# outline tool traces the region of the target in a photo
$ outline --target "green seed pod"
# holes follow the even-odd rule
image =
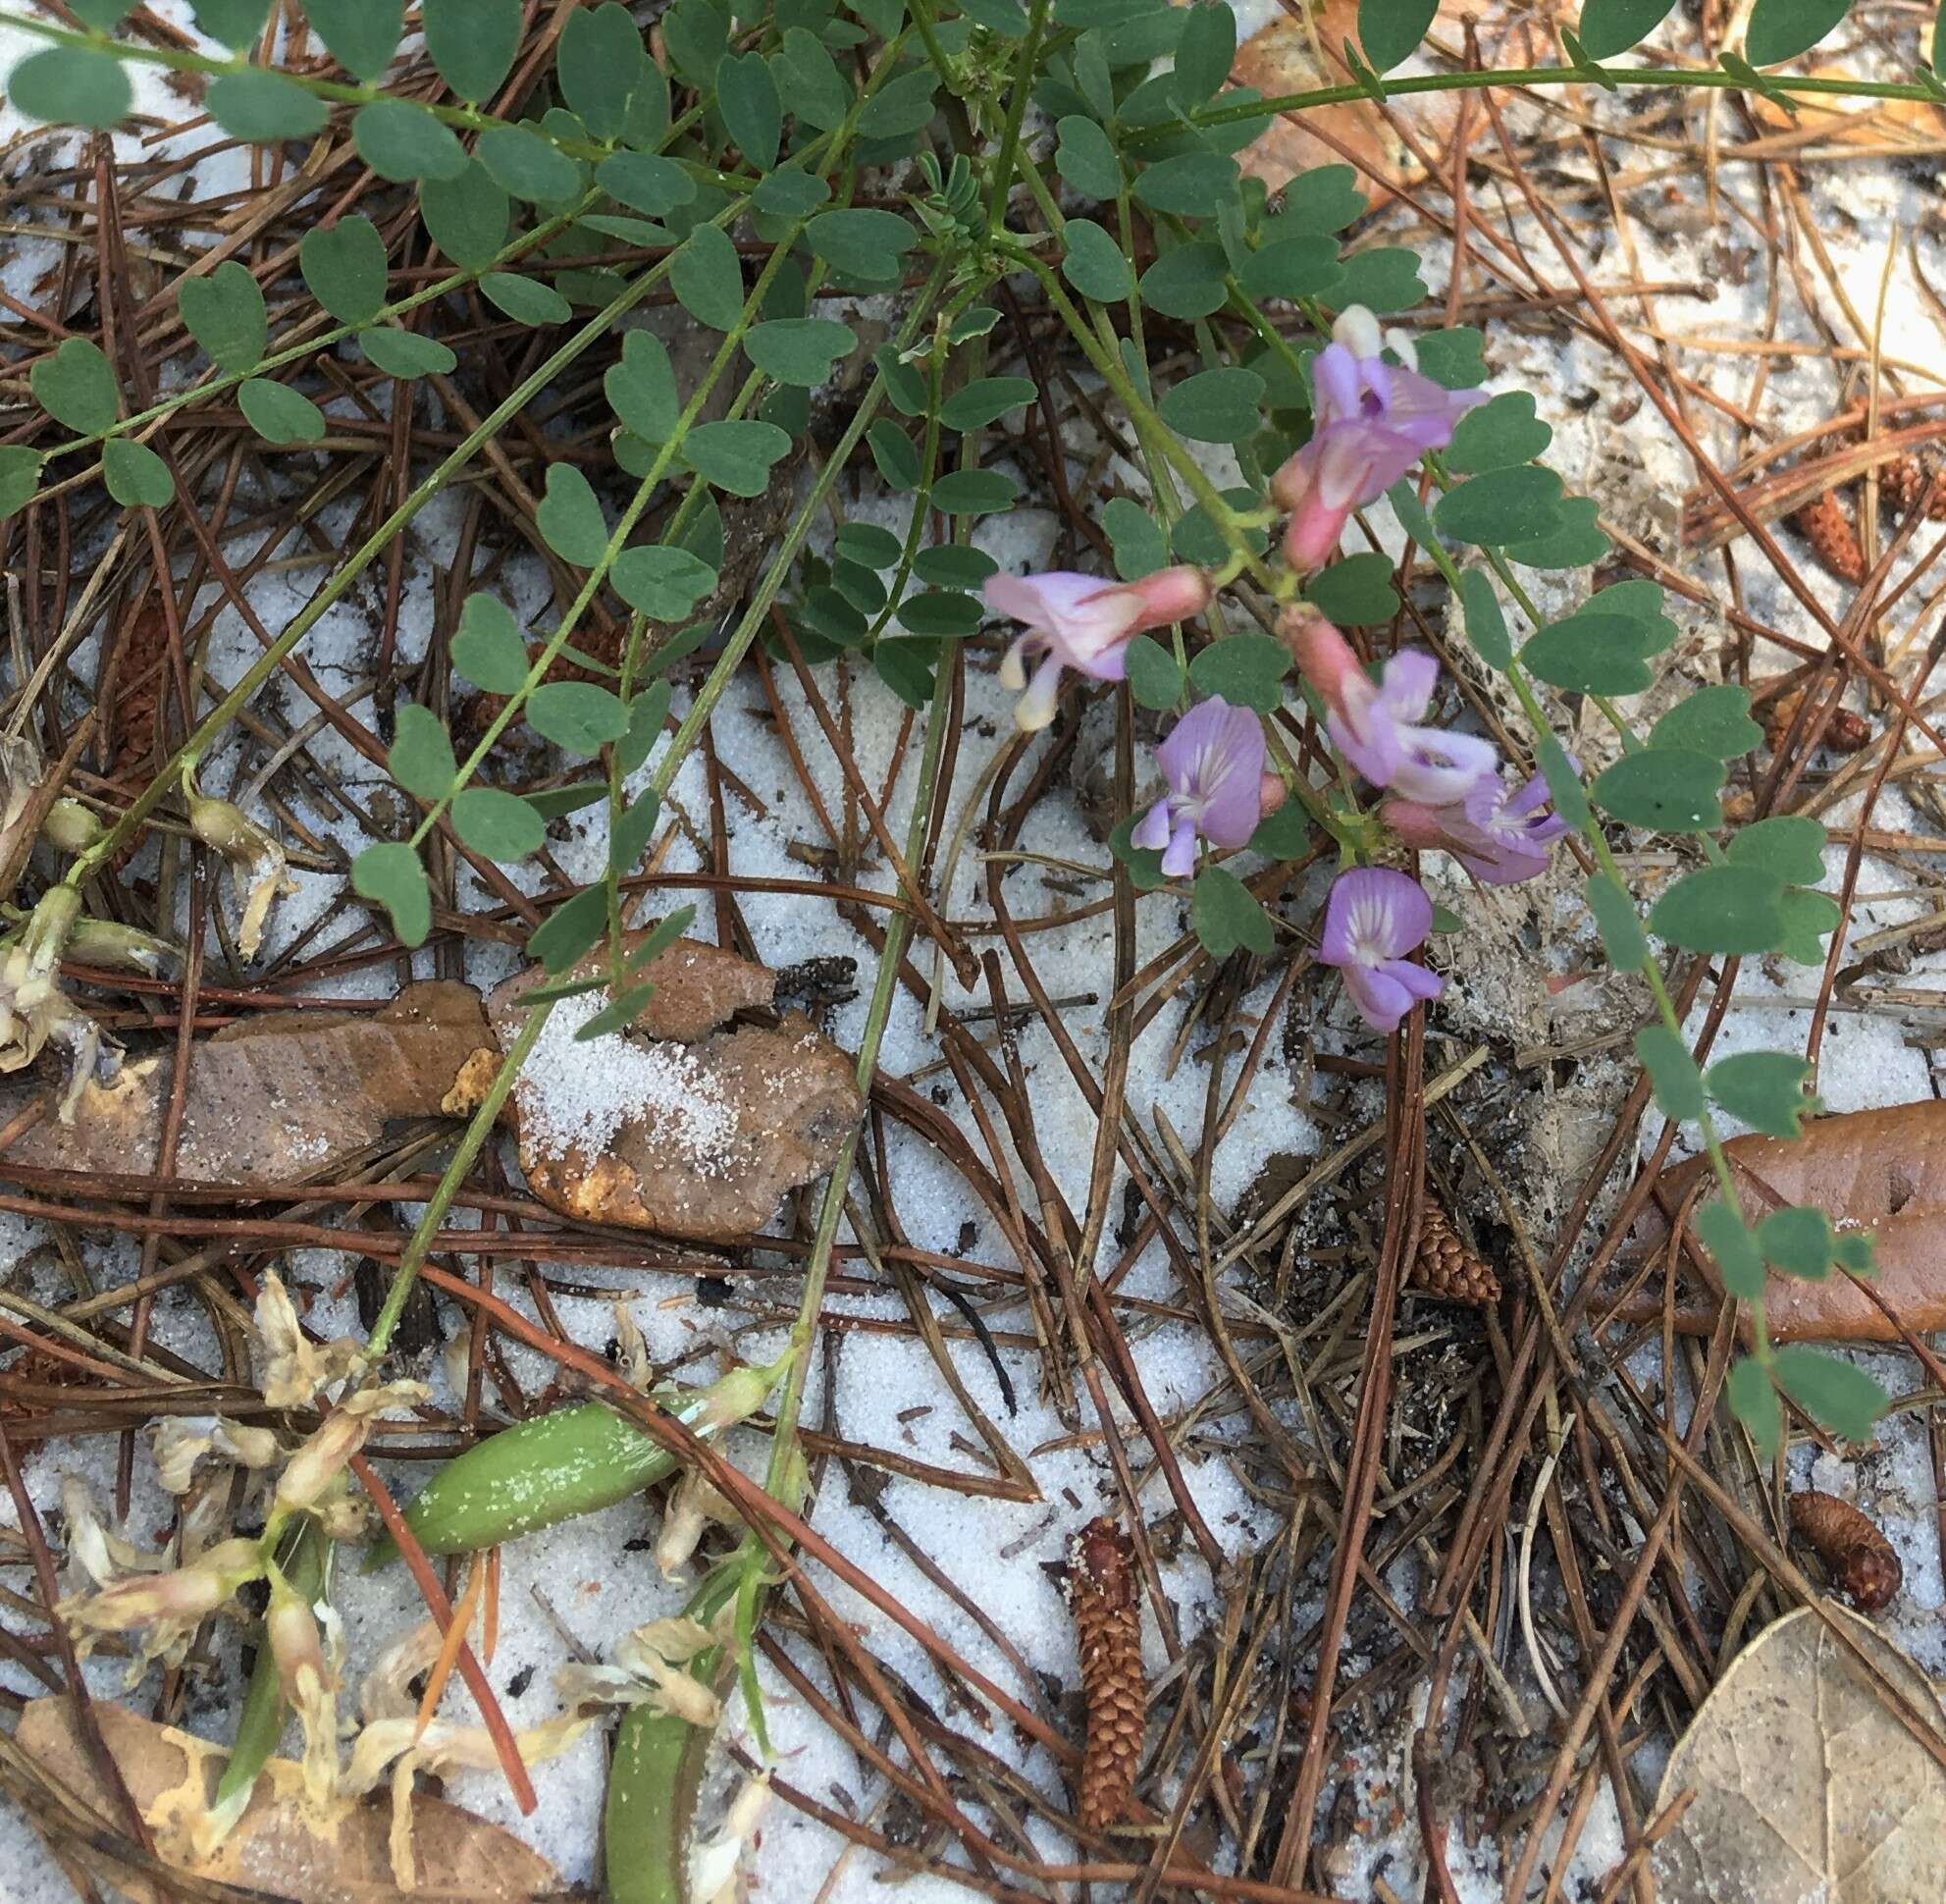
[[[404,1519],[427,1553],[436,1556],[478,1551],[585,1513],[610,1507],[674,1473],[679,1462],[652,1437],[600,1402],[586,1402],[550,1412],[496,1434],[449,1460],[404,1510]],[[739,1367],[703,1391],[658,1391],[653,1399],[695,1432],[707,1437],[758,1411],[782,1369]],[[384,1564],[394,1552],[388,1541],[375,1551],[369,1565]]]
[[[617,1728],[609,1770],[604,1816],[604,1893],[605,1904],[687,1904],[687,1838],[711,1733],[681,1719],[638,1705],[624,1714]]]
[[[41,822],[40,837],[61,852],[76,856],[93,846],[106,830],[101,821],[90,810],[72,797],[62,796],[54,801]]]

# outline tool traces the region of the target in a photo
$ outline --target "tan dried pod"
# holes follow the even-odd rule
[[[1855,585],[1863,582],[1866,570],[1862,547],[1847,510],[1835,492],[1828,491],[1801,507],[1793,518],[1796,528],[1806,537],[1822,565],[1839,578]]]
[[[1081,1769],[1078,1821],[1085,1830],[1105,1831],[1127,1816],[1141,1753],[1146,1714],[1146,1688],[1141,1657],[1138,1596],[1131,1539],[1114,1520],[1104,1515],[1090,1522],[1076,1538],[1071,1552],[1067,1590],[1077,1633],[1086,1714],[1086,1736]]]
[[[1462,1241],[1443,1209],[1429,1199],[1423,1206],[1417,1244],[1408,1279],[1412,1287],[1446,1300],[1486,1307],[1498,1303],[1501,1289],[1494,1270]]]
[[[1815,1551],[1856,1609],[1867,1613],[1881,1611],[1896,1596],[1902,1583],[1902,1565],[1895,1551],[1881,1530],[1856,1507],[1834,1496],[1812,1489],[1793,1494],[1788,1505],[1793,1529]]]

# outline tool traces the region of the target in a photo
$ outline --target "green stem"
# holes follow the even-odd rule
[[[1051,0],[1030,0],[1027,29],[1022,49],[1012,68],[1012,84],[1001,139],[993,162],[992,183],[987,211],[988,237],[996,238],[1003,229],[1025,114],[1037,71],[1040,46],[1050,13]]]

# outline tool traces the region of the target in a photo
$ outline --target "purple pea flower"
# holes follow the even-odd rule
[[[1233,848],[1246,844],[1262,819],[1266,750],[1260,719],[1251,712],[1213,696],[1196,704],[1174,727],[1156,751],[1169,790],[1132,829],[1131,840],[1136,847],[1163,850],[1162,870],[1172,877],[1187,876],[1194,869],[1198,834],[1215,846]]]
[[[1511,884],[1533,877],[1547,870],[1550,845],[1568,830],[1565,820],[1545,810],[1550,797],[1543,777],[1537,774],[1516,790],[1496,772],[1483,774],[1458,802],[1437,807],[1408,799],[1388,799],[1381,808],[1381,819],[1408,843],[1419,848],[1437,848],[1453,854],[1474,877],[1488,884]]]
[[[1061,672],[1067,667],[1097,679],[1119,681],[1125,677],[1127,645],[1136,634],[1196,616],[1208,607],[1213,592],[1203,571],[1186,565],[1160,569],[1132,583],[1119,584],[1073,572],[1055,571],[1017,577],[1000,573],[988,578],[982,590],[988,608],[1026,625],[1008,650],[1000,670],[1001,685],[1021,695],[1016,707],[1017,725],[1032,732],[1052,722]],[[1032,655],[1043,656],[1029,681],[1025,662]]]
[[[1418,372],[1411,339],[1395,330],[1385,336],[1368,308],[1348,306],[1334,323],[1333,341],[1313,361],[1313,435],[1272,479],[1272,498],[1292,513],[1284,538],[1287,560],[1299,571],[1315,568],[1336,550],[1351,511],[1376,501],[1428,451],[1447,447],[1459,418],[1488,397],[1482,390],[1449,391]],[[1388,364],[1382,353],[1389,343],[1405,367]]]
[[[1437,682],[1438,661],[1424,651],[1408,650],[1387,660],[1379,682],[1373,682],[1341,633],[1323,616],[1300,606],[1286,615],[1283,631],[1301,671],[1327,704],[1327,730],[1341,757],[1370,782],[1407,799],[1439,807],[1463,801],[1483,775],[1493,774],[1497,756],[1491,742],[1423,725]]]
[[[1341,969],[1345,987],[1358,1011],[1374,1029],[1390,1034],[1418,1001],[1439,996],[1446,979],[1406,957],[1424,942],[1433,925],[1433,903],[1417,880],[1398,871],[1371,868],[1344,872],[1336,879],[1328,896],[1319,960]]]

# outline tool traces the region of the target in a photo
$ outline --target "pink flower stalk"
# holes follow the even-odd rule
[[[1426,940],[1433,925],[1433,903],[1416,879],[1389,869],[1359,869],[1341,873],[1328,896],[1319,960],[1341,969],[1346,989],[1359,1012],[1374,1029],[1390,1034],[1419,1000],[1437,997],[1445,987],[1445,979],[1406,957]]]
[[[1340,632],[1320,614],[1299,608],[1287,614],[1282,629],[1302,673],[1327,704],[1327,730],[1340,755],[1372,784],[1412,800],[1439,807],[1463,801],[1481,777],[1493,775],[1497,759],[1492,744],[1481,738],[1450,733],[1423,724],[1438,678],[1438,661],[1429,654],[1411,649],[1387,660],[1380,682],[1374,684]]]
[[[1197,835],[1217,846],[1235,848],[1246,844],[1262,818],[1266,749],[1260,720],[1254,713],[1213,696],[1196,704],[1174,727],[1156,751],[1169,790],[1131,830],[1131,843],[1139,848],[1163,850],[1162,870],[1172,877],[1187,876],[1195,868]]]
[[[1062,571],[1017,577],[999,573],[987,579],[982,590],[988,608],[1026,625],[1006,653],[1000,672],[1002,685],[1022,696],[1016,706],[1016,723],[1025,731],[1035,731],[1052,721],[1061,672],[1067,667],[1096,679],[1118,681],[1125,677],[1127,643],[1139,633],[1196,616],[1208,606],[1213,593],[1206,574],[1193,567],[1174,565],[1128,584],[1107,583],[1096,577]],[[1042,657],[1029,681],[1025,662],[1034,654]]]
[[[1397,330],[1385,337],[1368,308],[1347,306],[1334,325],[1333,342],[1313,360],[1313,435],[1273,478],[1272,495],[1279,505],[1292,512],[1285,537],[1286,559],[1300,571],[1316,567],[1336,550],[1351,512],[1377,500],[1430,450],[1446,448],[1460,417],[1487,397],[1482,391],[1449,391],[1417,372],[1411,340]],[[1389,342],[1406,367],[1389,365],[1381,352]]]
[[[1411,799],[1387,799],[1380,816],[1398,836],[1415,847],[1443,849],[1456,856],[1474,877],[1488,884],[1511,884],[1533,877],[1547,869],[1551,844],[1568,830],[1565,821],[1545,809],[1550,797],[1544,780],[1538,773],[1516,791],[1497,773],[1483,774],[1460,801],[1437,808]]]

